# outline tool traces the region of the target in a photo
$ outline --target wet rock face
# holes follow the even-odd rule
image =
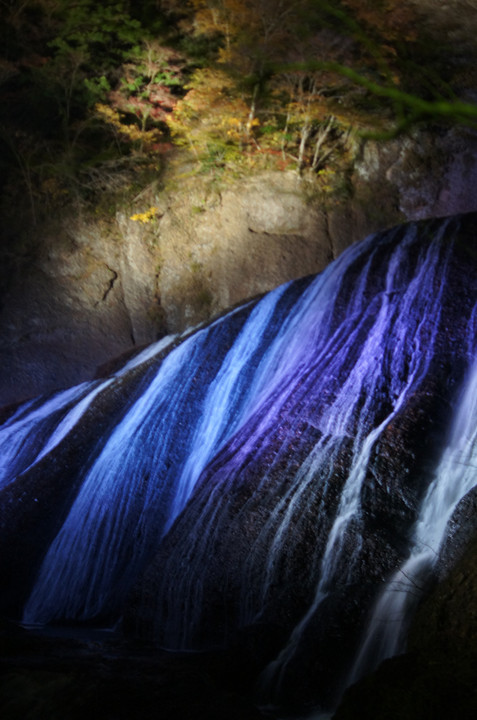
[[[41,444],[74,406],[73,400],[53,414],[44,428],[44,436],[36,437],[32,426],[31,440],[22,443],[16,454],[18,479],[1,490],[0,509],[0,613],[4,616],[17,619],[21,617],[23,608],[47,548],[58,532],[79,490],[84,471],[88,464],[91,454],[98,451],[119,416],[123,415],[125,404],[136,393],[142,377],[133,372],[125,383],[118,382],[113,391],[100,397],[75,426],[66,443],[62,444],[58,451],[34,464],[35,457]]]
[[[299,503],[289,523],[281,554],[275,557],[271,544],[278,533],[280,499],[287,495],[294,474],[318,440],[315,428],[302,424],[290,429],[283,424],[266,443],[272,458],[275,445],[283,459],[270,469],[270,458],[255,456],[248,461],[246,476],[215,492],[232,470],[227,471],[227,459],[233,451],[217,458],[181,517],[161,545],[159,552],[129,597],[124,620],[124,631],[138,638],[153,638],[160,647],[175,647],[174,643],[197,649],[239,645],[250,663],[259,637],[264,649],[262,671],[271,659],[265,649],[286,645],[299,620],[304,617],[313,603],[320,572],[320,565],[340,502],[343,486],[350,471],[352,448],[346,443],[333,459],[333,469],[325,489],[319,485],[319,468],[308,489],[301,492]],[[409,529],[416,516],[424,487],[444,432],[444,422],[436,429],[436,417],[445,418],[450,409],[447,401],[424,392],[411,409],[403,411],[381,439],[363,487],[363,515],[346,529],[332,584],[323,589],[326,595],[315,615],[310,618],[300,642],[271,696],[276,704],[291,711],[320,703],[332,707],[336,702],[365,625],[369,608],[388,576],[407,557]],[[180,608],[187,608],[184,627],[176,622]],[[432,432],[435,440],[431,447],[422,444],[422,438]],[[274,574],[269,587],[263,589],[266,572]],[[251,611],[244,616],[243,604],[250,603]],[[181,583],[180,574],[186,571],[187,583]],[[189,606],[191,596],[197,604],[196,610]],[[213,511],[213,531],[208,519]],[[214,471],[219,485],[214,489]],[[355,556],[351,567],[348,558]],[[268,565],[273,556],[273,569]]]
[[[441,581],[445,580],[467,551],[470,545],[475,542],[477,535],[477,489],[473,488],[460,502],[454,512],[449,522],[446,538],[441,551],[438,564],[436,568],[436,580]]]
[[[253,433],[263,424],[260,417],[238,434],[205,471],[187,507],[161,545],[160,550],[131,595],[125,618],[126,630],[144,637],[154,637],[158,645],[201,648],[237,641],[247,626],[249,641],[257,631],[272,645],[280,637],[292,638],[301,619],[307,615],[306,628],[270,696],[282,706],[334,705],[364,627],[369,608],[391,573],[407,558],[410,532],[445,439],[452,408],[451,400],[464,371],[465,361],[456,354],[459,333],[466,335],[461,310],[468,319],[475,292],[475,283],[462,287],[462,272],[467,262],[464,238],[471,228],[465,227],[449,266],[438,333],[432,340],[436,353],[424,381],[408,394],[401,410],[392,415],[384,387],[394,380],[385,374],[381,406],[378,391],[373,397],[374,424],[389,417],[370,456],[360,495],[361,511],[342,531],[326,584],[321,585],[336,516],[342,506],[345,483],[357,468],[351,440],[339,443],[336,453],[325,454],[313,470],[303,468],[320,446],[319,420],[323,395],[313,395],[324,369],[311,370],[287,399],[286,408],[260,436]],[[336,311],[338,324],[340,306],[349,308],[352,283],[345,283]],[[329,381],[327,402],[333,402],[333,381]],[[301,473],[303,485],[298,491],[292,489]],[[255,451],[244,456],[241,449],[253,445]],[[406,268],[419,260],[410,253]],[[364,342],[369,328],[364,324],[360,341]],[[358,284],[355,265],[348,274]],[[351,369],[345,365],[340,383]]]
[[[292,282],[186,335],[161,342],[111,377],[8,411],[0,431],[0,600],[3,611],[31,623],[113,623],[123,616],[126,633],[173,650],[206,650],[224,646],[254,666],[264,704],[302,711],[316,703],[332,708],[350,671],[371,606],[387,579],[409,554],[411,532],[445,443],[460,388],[474,357],[477,274],[474,247],[476,216],[472,215],[397,227],[351,247],[320,275]]]
[[[472,718],[477,714],[477,702],[475,692],[475,668],[477,661],[477,616],[476,607],[477,585],[477,537],[475,529],[475,510],[476,494],[474,489],[459,504],[449,524],[448,536],[440,556],[434,584],[423,599],[415,617],[409,633],[407,652],[384,662],[376,671],[348,689],[334,716],[338,720],[379,720],[384,716],[397,720],[445,719],[449,717]]]

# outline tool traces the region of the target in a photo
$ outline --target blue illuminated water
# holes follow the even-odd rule
[[[309,637],[339,639],[339,632],[326,622],[338,592],[351,595],[369,571],[375,580],[389,567],[374,572],[368,533],[375,518],[374,498],[390,507],[406,528],[375,535],[377,555],[384,536],[401,567],[384,591],[375,607],[352,673],[335,681],[341,687],[402,647],[410,595],[395,588],[418,581],[423,568],[432,568],[456,502],[476,484],[477,372],[474,368],[476,288],[470,281],[457,302],[449,288],[458,273],[457,221],[444,221],[430,226],[408,225],[353,245],[320,275],[287,284],[213,322],[152,345],[113,376],[22,405],[0,428],[0,483],[11,506],[14,486],[38,475],[44,480],[64,447],[84,458],[73,493],[45,545],[22,617],[27,625],[72,621],[117,622],[124,611],[147,615],[147,634],[163,647],[186,650],[226,644],[240,628],[280,626],[283,640],[261,675],[260,701],[274,709],[289,675],[301,673],[300,654]],[[392,482],[379,474],[379,453],[386,450],[409,407],[420,408],[436,376],[446,384],[438,390],[456,407],[447,424],[447,439],[430,478],[409,477],[407,464]],[[98,424],[97,436],[83,448],[82,426],[89,427],[105,403],[116,413]]]
[[[85,383],[58,393],[44,401],[40,399],[27,402],[21,405],[16,411],[0,428],[0,488],[15,479],[16,475],[38,460],[57,445],[87,406],[99,389],[92,384]],[[72,418],[70,423],[68,418]]]
[[[251,312],[227,352],[215,346],[215,335],[223,339],[220,331],[223,320],[189,335],[169,353],[144,391],[112,432],[100,454],[86,473],[79,493],[64,524],[47,553],[34,590],[24,610],[24,622],[29,624],[50,622],[58,617],[80,619],[110,614],[122,601],[149,548],[157,544],[184,506],[202,470],[219,446],[232,435],[275,372],[276,352],[274,343],[269,350],[263,348],[265,331],[289,286],[284,286],[266,296]]]
[[[161,635],[166,645],[180,642],[180,648],[194,644],[194,629],[199,627],[205,592],[198,576],[203,577],[211,561],[211,538],[221,525],[240,527],[240,513],[230,521],[227,506],[219,500],[226,490],[246,477],[247,458],[257,445],[256,455],[265,453],[274,428],[282,422],[284,407],[287,414],[313,414],[312,421],[320,436],[280,493],[271,491],[266,518],[244,561],[240,578],[240,623],[246,625],[259,621],[279,580],[280,558],[286,555],[290,539],[290,528],[299,523],[311,489],[328,485],[334,471],[333,458],[342,445],[352,440],[352,460],[335,519],[322,556],[315,557],[310,572],[317,577],[316,591],[307,612],[296,626],[285,648],[264,674],[264,684],[277,684],[304,631],[333,583],[347,583],[340,561],[348,526],[360,521],[360,495],[370,453],[381,435],[423,380],[435,353],[436,332],[439,322],[442,281],[450,247],[440,241],[445,231],[445,224],[433,244],[422,247],[411,269],[408,250],[417,244],[417,230],[410,230],[386,261],[379,289],[370,295],[370,285],[377,282],[371,270],[384,248],[371,242],[353,248],[308,288],[298,306],[291,340],[283,333],[281,364],[253,416],[235,437],[230,457],[209,479],[207,498],[192,526],[193,548],[179,540],[180,548],[190,567],[185,576],[173,555],[166,562],[158,596],[167,598],[168,621]],[[344,311],[339,305],[347,272],[361,258],[360,272],[355,279]],[[186,614],[173,612],[177,598],[187,599],[192,576],[194,593]],[[358,534],[354,553],[347,558],[346,573],[351,573],[360,549]],[[277,459],[263,472],[259,488],[265,485]],[[392,248],[392,232],[386,239]],[[378,406],[376,396],[383,400]]]

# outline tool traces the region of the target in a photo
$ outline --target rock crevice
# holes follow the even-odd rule
[[[162,189],[152,185],[136,195],[131,207],[121,207],[112,218],[70,214],[35,229],[38,234],[35,256],[9,263],[8,283],[0,276],[0,287],[6,288],[0,300],[0,360],[4,372],[0,381],[0,406],[93,377],[97,367],[137,346],[149,344],[165,333],[178,332],[214,317],[229,307],[263,293],[287,281],[321,271],[347,247],[372,232],[409,220],[476,210],[477,202],[473,189],[477,180],[477,136],[467,130],[453,130],[433,136],[420,132],[411,137],[387,142],[354,143],[355,160],[344,188],[330,195],[319,191],[315,181],[292,171],[270,171],[221,183],[220,187],[201,176],[181,172],[180,163],[165,172]],[[135,221],[133,215],[154,209],[147,222]]]

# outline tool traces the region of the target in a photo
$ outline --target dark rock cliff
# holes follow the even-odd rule
[[[413,622],[406,653],[386,661],[373,673],[348,690],[340,707],[333,716],[333,720],[379,720],[384,717],[394,720],[445,720],[452,718],[470,720],[477,715],[477,699],[475,689],[475,672],[477,665],[477,541],[475,533],[475,510],[471,522],[465,523],[461,532],[472,537],[465,545],[465,551],[459,541],[456,548],[450,542],[444,556],[450,552],[460,554],[460,560],[445,572],[434,588],[424,599]],[[468,506],[476,501],[469,497],[462,502]]]
[[[0,405],[13,402],[93,377],[98,366],[125,352],[134,351],[167,332],[176,332],[209,318],[240,301],[267,291],[290,279],[318,272],[352,243],[372,232],[405,220],[440,216],[477,209],[474,191],[477,165],[477,140],[469,130],[455,130],[431,134],[419,132],[409,138],[383,142],[350,140],[350,153],[354,157],[352,173],[324,194],[313,178],[297,176],[294,172],[270,172],[220,183],[192,173],[179,163],[172,164],[163,179],[145,189],[127,206],[95,215],[76,208],[62,210],[45,224],[26,229],[20,245],[11,236],[4,251],[0,275],[0,360],[3,370],[0,382]],[[135,218],[151,211],[144,222]],[[14,231],[4,227],[5,238]]]

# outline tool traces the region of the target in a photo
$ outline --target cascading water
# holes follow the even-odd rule
[[[368,628],[348,681],[351,684],[379,665],[380,661],[404,651],[408,625],[412,617],[412,611],[417,606],[439,556],[439,552],[446,533],[448,523],[458,503],[477,483],[477,361],[474,362],[457,407],[449,439],[430,485],[422,503],[419,515],[412,533],[410,554],[399,570],[393,574],[375,605]]]
[[[89,385],[85,383],[78,386],[57,394],[45,401],[32,401],[22,404],[0,429],[0,488],[13,480],[18,472],[24,470],[31,463],[37,461],[47,447],[53,448],[59,441],[61,432],[57,432],[69,410],[74,403],[84,404],[95,390],[88,394]],[[78,405],[74,404],[73,411],[77,417]]]
[[[289,639],[261,676],[263,704],[279,706],[290,692],[289,685],[312,663],[300,656],[310,637],[316,637],[317,648],[335,620],[333,605],[345,605],[349,642],[337,654],[352,653],[363,614],[346,605],[370,602],[383,578],[406,550],[400,529],[396,548],[384,528],[366,532],[376,510],[371,505],[374,490],[393,507],[400,524],[411,525],[427,482],[415,457],[408,457],[394,473],[394,488],[376,461],[392,464],[401,433],[426,436],[420,421],[436,382],[452,387],[448,364],[457,377],[469,360],[449,331],[456,308],[468,322],[475,304],[475,286],[463,305],[455,295],[454,229],[443,222],[424,243],[416,228],[410,227],[404,235],[389,233],[377,243],[353,249],[305,291],[320,312],[315,325],[312,313],[293,327],[293,353],[288,342],[282,346],[293,362],[284,364],[248,418],[204,470],[188,507],[166,538],[137,591],[133,604],[141,606],[142,631],[168,647],[195,648],[226,642],[237,627],[287,626],[285,614],[292,606],[295,619]],[[332,704],[342,691],[347,661],[325,655],[332,643],[330,634],[322,654],[318,696],[335,682],[323,704]],[[379,567],[367,569],[373,544]],[[329,681],[326,664],[337,670],[333,681]],[[385,552],[379,548],[382,533]]]
[[[223,333],[222,320],[185,338],[165,359],[150,383],[116,427],[83,479],[82,486],[65,522],[46,555],[36,585],[24,611],[24,623],[29,624],[51,622],[55,617],[77,619],[111,615],[121,602],[150,547],[156,545],[184,506],[201,471],[220,445],[230,437],[266,384],[273,381],[279,342],[266,347],[267,329],[277,312],[286,313],[296,296],[298,289],[284,286],[269,294],[255,307],[251,307],[243,327],[230,336],[230,328]],[[215,333],[223,344],[218,348]],[[232,340],[230,351],[223,351]],[[190,368],[199,367],[191,375]]]
[[[477,275],[474,255],[467,250],[476,218],[462,218],[399,227],[351,247],[319,276],[290,283],[195,331],[159,342],[110,378],[21,406],[0,429],[1,502],[0,573],[4,587],[0,599],[9,612],[22,604],[24,623],[115,621],[124,614],[124,628],[170,649],[197,649],[232,645],[260,647],[261,703],[271,706],[332,708],[342,691],[370,608],[383,582],[398,565],[408,577],[416,565],[433,563],[425,547],[438,548],[454,504],[475,484],[472,467],[458,475],[459,451],[472,464],[471,440],[461,447],[461,437],[475,433],[477,372],[471,376],[462,404],[474,399],[471,408],[460,404],[454,432],[440,461],[439,452],[448,429],[449,411],[473,357]],[[363,668],[371,656],[382,657],[375,622],[355,667]],[[427,516],[451,477],[454,494],[436,514]],[[387,628],[385,655],[399,650],[398,631],[393,641]],[[17,528],[36,534],[36,548],[30,550]]]
[[[368,334],[362,349],[362,354],[343,386],[337,413],[334,404],[330,406],[329,424],[325,436],[330,437],[340,423],[340,416],[344,414],[345,426],[349,424],[358,399],[354,392],[356,388],[362,389],[362,376],[371,375],[366,390],[367,397],[364,403],[353,447],[353,458],[348,477],[343,488],[337,513],[329,534],[321,562],[319,577],[314,599],[305,615],[295,628],[289,641],[278,657],[266,670],[262,679],[264,693],[273,695],[273,687],[281,684],[281,678],[301,639],[310,619],[314,617],[321,603],[332,590],[338,565],[345,546],[344,541],[350,522],[359,522],[361,510],[361,492],[368,468],[370,454],[383,431],[392,421],[427,371],[432,357],[440,303],[440,291],[425,298],[420,297],[424,281],[434,283],[438,264],[440,272],[445,261],[435,252],[435,248],[430,248],[428,256],[423,258],[401,300],[399,315],[391,309],[389,299],[395,292],[403,260],[399,252],[391,259],[386,277],[385,299]],[[371,413],[369,405],[373,403],[382,377],[382,365],[386,348],[385,335],[399,327],[396,337],[401,343],[394,348],[395,358],[402,360],[406,350],[405,339],[410,328],[406,326],[411,310],[416,313],[416,304],[423,314],[433,315],[436,321],[425,346],[417,326],[414,338],[416,350],[405,382],[393,389],[393,402],[390,411],[380,423],[366,434],[368,419]],[[351,572],[360,548],[359,541],[347,561],[347,572]],[[400,374],[396,367],[390,376],[396,378]],[[399,248],[405,254],[406,246],[405,240]],[[373,358],[372,369],[369,373],[369,357]],[[296,492],[301,493],[301,477]],[[277,533],[283,534],[282,526]]]

